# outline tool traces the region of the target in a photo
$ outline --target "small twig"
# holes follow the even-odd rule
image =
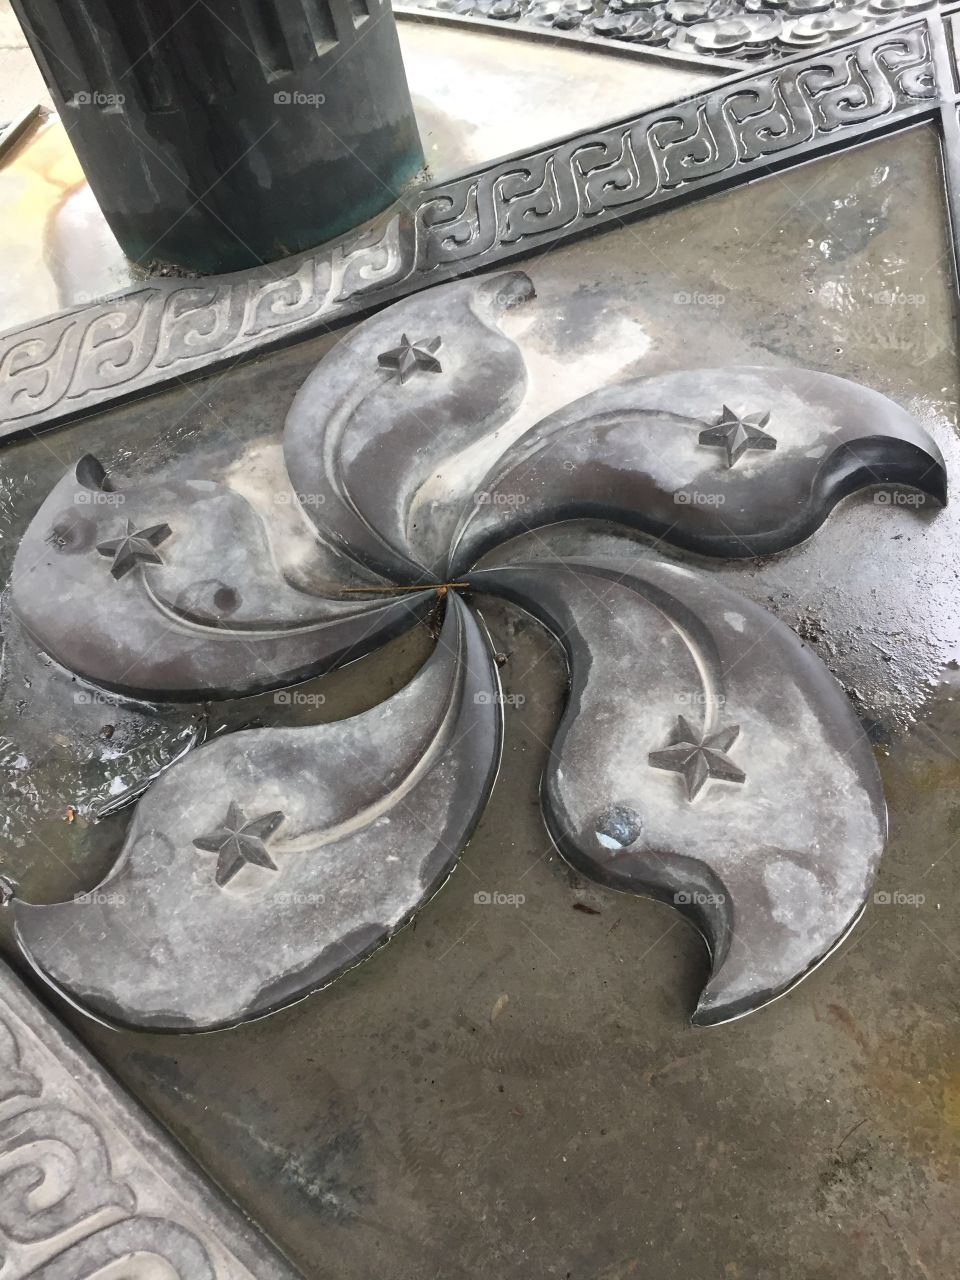
[[[354,593],[363,592],[381,594],[385,594],[397,592],[406,592],[434,590],[442,594],[453,588],[467,588],[471,585],[465,581],[439,584],[426,584],[411,586],[397,586],[393,585],[375,586],[346,587],[342,589],[344,593]]]

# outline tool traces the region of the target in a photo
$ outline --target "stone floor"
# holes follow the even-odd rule
[[[272,1018],[234,1031],[192,1038],[113,1032],[59,1008],[96,1054],[275,1238],[309,1277],[470,1280],[479,1275],[567,1280],[900,1280],[952,1278],[960,1242],[955,1203],[960,1162],[957,967],[960,956],[955,786],[960,779],[956,512],[879,511],[868,494],[846,501],[810,543],[767,561],[711,570],[791,623],[837,674],[876,741],[891,812],[891,836],[875,898],[848,944],[788,997],[740,1022],[698,1032],[686,1020],[707,968],[699,938],[665,907],[582,884],[549,847],[538,810],[538,784],[565,687],[559,652],[533,622],[503,609],[486,608],[510,694],[502,775],[478,830],[452,880],[395,941],[331,988]],[[526,337],[539,378],[591,385],[698,361],[801,364],[847,375],[889,394],[924,420],[957,474],[955,314],[934,134],[921,126],[748,187],[555,249],[526,263],[540,295]],[[0,866],[32,900],[52,901],[97,884],[121,844],[130,810],[94,824],[92,805],[178,751],[198,708],[124,716],[107,706],[76,702],[76,684],[8,634],[0,702],[4,795]],[[224,470],[274,437],[297,386],[335,338],[332,334],[0,452],[0,570],[43,494],[88,449],[121,475],[187,470],[201,449]],[[419,631],[324,681],[324,720],[372,706],[411,676],[431,646]],[[640,540],[580,525],[552,532],[547,548],[635,552]],[[212,727],[267,722],[277,708],[266,698],[206,708]],[[516,906],[477,903],[481,890],[522,897]]]
[[[8,0],[0,0],[0,125],[12,119],[38,101],[49,108],[52,104],[41,75],[27,47],[21,30],[14,16]]]

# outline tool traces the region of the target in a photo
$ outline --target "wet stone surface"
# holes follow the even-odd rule
[[[414,7],[496,22],[516,22],[523,26],[547,28],[705,56],[721,56],[751,63],[769,62],[850,38],[857,38],[893,21],[936,6],[936,0],[413,0]]]
[[[700,939],[668,907],[589,885],[555,855],[540,817],[539,784],[563,705],[564,661],[538,624],[508,605],[482,602],[506,696],[504,762],[489,805],[457,872],[412,925],[362,967],[309,1001],[237,1030],[192,1038],[109,1031],[60,1008],[96,1053],[287,1248],[308,1277],[396,1278],[557,1275],[586,1280],[730,1276],[733,1280],[950,1276],[960,1243],[955,1210],[960,1161],[956,807],[960,746],[957,507],[884,509],[868,492],[842,502],[811,541],[774,557],[708,570],[783,619],[832,667],[874,739],[891,816],[891,835],[868,911],[847,946],[786,998],[753,1017],[705,1032],[687,1024],[707,966]],[[956,475],[957,370],[945,227],[934,136],[922,128],[556,251],[527,266],[537,287],[536,309],[514,319],[532,375],[536,416],[613,380],[705,364],[786,364],[840,374],[888,395],[925,425]],[[123,787],[175,755],[194,731],[198,708],[109,707],[80,734],[74,683],[6,638],[1,731],[26,762],[5,772],[2,866],[28,899],[48,902],[93,886],[114,860],[130,810],[93,824],[119,769],[99,728],[145,743],[151,759],[123,761]],[[6,573],[26,525],[58,478],[86,451],[124,478],[191,475],[198,450],[225,475],[277,437],[294,394],[335,337],[331,336],[8,449],[0,456],[0,553]],[[279,706],[272,694],[207,707],[209,733],[250,723],[329,721],[378,704],[414,674],[434,645],[424,625],[349,668],[296,688],[307,700]],[[701,563],[622,530],[579,523],[525,536],[510,558],[603,553]],[[598,814],[605,832],[629,834],[623,815]]]

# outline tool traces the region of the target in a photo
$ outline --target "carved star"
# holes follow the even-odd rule
[[[399,382],[403,383],[417,369],[437,373],[442,372],[442,366],[434,354],[441,345],[441,336],[412,343],[404,332],[399,346],[380,354],[378,358],[378,366],[397,371]]]
[[[739,733],[738,725],[719,730],[705,737],[695,732],[685,717],[679,716],[673,744],[649,754],[648,763],[653,767],[681,773],[685,780],[689,799],[693,800],[710,777],[736,783],[743,783],[746,775],[726,755]]]
[[[224,886],[248,863],[273,870],[278,870],[266,848],[266,841],[284,819],[284,813],[276,811],[248,820],[238,804],[231,802],[222,824],[213,831],[193,840],[194,846],[204,851],[219,854],[215,877],[217,885]]]
[[[769,422],[770,412],[742,416],[737,414],[724,404],[718,423],[702,431],[699,436],[699,444],[707,446],[725,448],[728,468],[732,468],[746,450],[776,450],[777,444],[776,439],[761,429]]]
[[[97,550],[101,555],[114,558],[110,573],[118,580],[140,563],[163,564],[163,559],[156,550],[157,546],[171,535],[171,527],[165,523],[137,530],[131,520],[126,521],[126,533],[120,537],[103,542],[97,546]]]

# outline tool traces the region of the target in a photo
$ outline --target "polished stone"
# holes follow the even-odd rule
[[[119,691],[180,695],[258,691],[339,666],[447,601],[436,651],[410,686],[359,723],[232,735],[171,768],[148,791],[115,869],[98,887],[93,904],[15,905],[20,943],[31,964],[82,1007],[113,1022],[175,1030],[214,1029],[266,1014],[326,984],[391,936],[449,873],[490,793],[498,751],[501,707],[492,659],[456,592],[469,584],[522,604],[565,640],[573,673],[572,701],[553,756],[564,785],[548,779],[546,821],[562,852],[596,878],[657,896],[708,893],[714,911],[695,912],[716,966],[695,1018],[710,1023],[741,1016],[787,990],[836,946],[861,912],[883,848],[884,801],[866,741],[838,686],[792,634],[752,602],[667,565],[638,574],[574,561],[566,574],[534,568],[471,577],[477,558],[522,533],[585,516],[632,526],[712,557],[742,558],[788,549],[814,533],[840,498],[883,483],[888,509],[900,493],[946,502],[945,466],[933,438],[891,400],[835,376],[794,368],[728,366],[611,383],[518,433],[532,406],[524,350],[503,331],[510,314],[537,300],[531,277],[517,271],[438,287],[387,308],[344,337],[304,383],[287,418],[284,447],[295,512],[338,557],[346,578],[329,596],[296,587],[283,574],[275,492],[257,502],[211,480],[125,491],[88,455],[55,489],[24,536],[14,567],[12,607],[28,634],[72,669]],[[594,813],[585,845],[581,798],[563,794],[573,776],[589,778],[589,803],[604,812],[659,807],[630,864],[595,866],[590,841],[604,825]],[[637,781],[635,762],[682,775],[691,802],[714,780],[743,785],[743,799],[697,823],[666,785]],[[703,724],[651,710],[658,681],[677,705],[703,707]],[[585,622],[590,604],[633,591],[601,630]],[[595,708],[579,669],[590,670],[613,704]],[[375,831],[384,861],[375,886],[364,864]],[[747,772],[727,754],[736,740],[762,760]],[[310,761],[322,757],[329,802],[318,803]],[[106,555],[115,581],[109,595],[94,586]],[[783,831],[770,825],[770,796],[777,796]],[[402,819],[416,804],[423,833]],[[805,768],[777,749],[788,739]],[[101,537],[123,509],[119,536]],[[382,580],[356,586],[362,570]]]
[[[710,556],[740,558],[780,552],[811,536],[841,499],[861,488],[883,487],[881,506],[892,507],[906,492],[915,491],[905,502],[912,510],[946,503],[946,470],[940,450],[930,435],[895,402],[846,380],[809,370],[727,366],[723,368],[677,371],[645,380],[614,383],[550,415],[515,442],[479,484],[481,499],[465,516],[457,532],[449,571],[455,576],[498,543],[523,531],[574,518],[603,518],[637,526],[665,541]]]

